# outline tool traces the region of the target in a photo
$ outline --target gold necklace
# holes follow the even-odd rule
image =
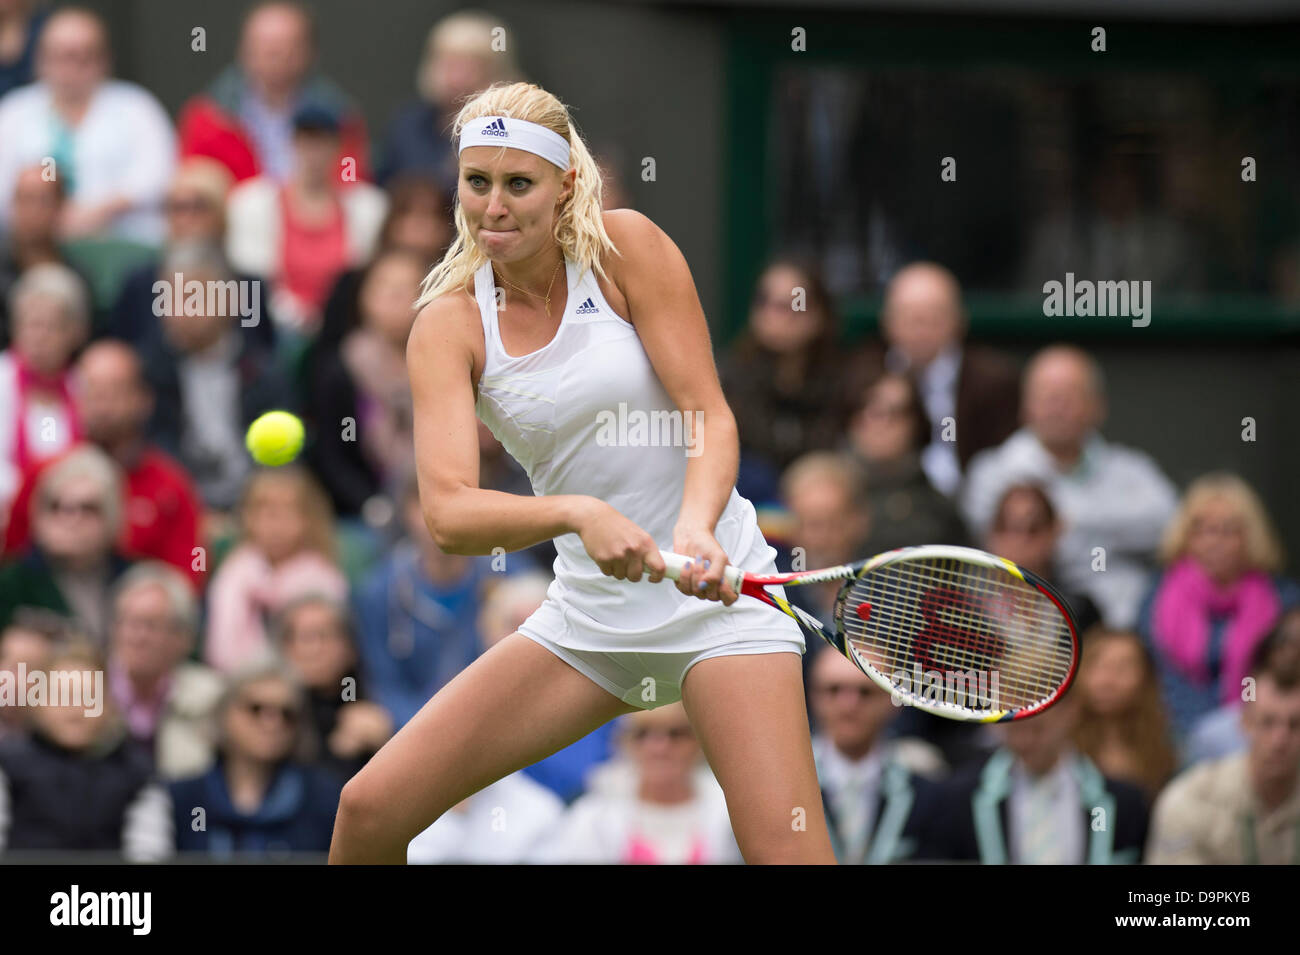
[[[532,296],[536,298],[542,298],[544,302],[544,311],[549,321],[549,305],[551,296],[551,292],[560,267],[563,263],[563,257],[560,263],[558,263],[554,271],[546,292],[544,296],[539,295],[526,289],[521,288],[506,280],[503,275],[499,276],[507,285],[516,290]]]

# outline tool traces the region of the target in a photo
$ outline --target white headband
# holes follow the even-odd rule
[[[458,153],[469,147],[478,146],[500,146],[527,151],[536,155],[567,171],[569,167],[570,145],[562,136],[543,126],[527,121],[506,117],[483,117],[467,122],[462,128]]]

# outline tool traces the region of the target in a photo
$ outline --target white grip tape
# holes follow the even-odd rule
[[[674,581],[678,580],[687,565],[693,562],[693,558],[662,550],[660,554],[666,565],[665,577]],[[728,565],[724,571],[724,579],[731,587],[733,591],[739,594],[743,583],[744,571],[734,566]]]

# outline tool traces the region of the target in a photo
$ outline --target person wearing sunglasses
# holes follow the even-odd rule
[[[31,501],[32,543],[25,552],[0,565],[0,628],[4,627],[19,607],[43,608],[73,619],[101,652],[105,649],[110,615],[111,589],[118,578],[131,566],[131,561],[116,548],[122,522],[122,480],[117,466],[102,450],[90,445],[79,446],[42,470]]]
[[[176,847],[180,853],[203,853],[215,857],[324,853],[328,848],[343,780],[330,770],[299,761],[306,754],[305,703],[301,687],[277,659],[265,656],[233,675],[216,710],[217,764],[201,775],[169,784],[176,834]]]

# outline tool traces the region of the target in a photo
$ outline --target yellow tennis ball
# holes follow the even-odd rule
[[[261,465],[278,466],[291,462],[301,450],[304,440],[304,425],[298,417],[286,411],[270,411],[260,416],[249,426],[246,436],[246,445],[252,457]]]

